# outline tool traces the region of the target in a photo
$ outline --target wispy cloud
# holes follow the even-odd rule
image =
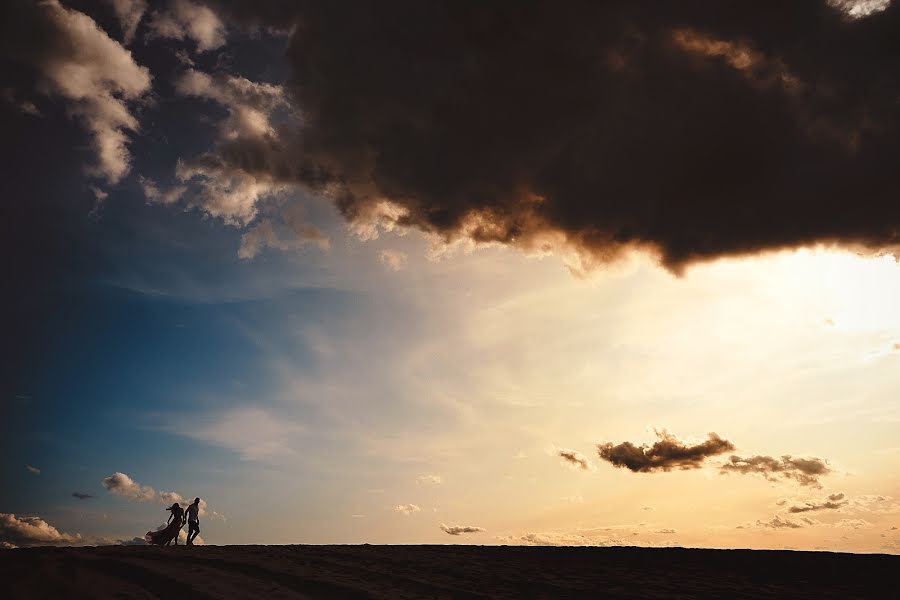
[[[584,471],[589,471],[593,469],[593,467],[587,458],[579,452],[575,450],[564,448],[555,448],[553,451],[554,454],[562,459],[564,463],[573,468]]]
[[[408,259],[408,255],[404,252],[396,250],[382,250],[379,256],[380,262],[385,265],[391,270],[396,272],[402,270],[406,266]]]
[[[417,505],[409,503],[411,504],[402,504],[398,505],[393,508],[394,512],[402,513],[408,516],[414,513],[421,511],[421,508]]]
[[[867,528],[872,526],[872,523],[864,519],[858,518],[854,519],[842,519],[834,523],[835,527],[843,528],[858,529]]]
[[[263,408],[249,407],[241,407],[228,410],[210,420],[180,420],[176,426],[167,425],[164,430],[232,450],[245,460],[252,461],[275,462],[295,455],[295,440],[306,432],[306,428],[299,424],[273,414]]]
[[[847,505],[849,501],[843,493],[834,493],[821,500],[813,501],[807,501],[802,503],[794,504],[788,508],[788,512],[793,514],[817,511],[826,510],[834,510],[839,509]]]
[[[440,475],[432,474],[421,474],[416,479],[416,483],[422,485],[438,485],[442,483],[442,478]]]
[[[617,545],[621,544],[622,540],[605,537],[566,533],[552,532],[531,532],[520,535],[502,536],[497,540],[505,544],[536,546],[596,546],[600,547]]]
[[[147,8],[146,0],[106,0],[108,4],[112,5],[120,26],[125,44],[130,44],[133,40],[141,20]]]
[[[168,4],[168,9],[152,13],[147,23],[147,38],[164,38],[180,40],[189,39],[195,42],[198,50],[202,52],[218,48],[225,44],[226,34],[225,26],[216,14],[209,7],[187,0],[174,0]]]
[[[776,514],[773,518],[767,521],[758,520],[755,525],[760,528],[779,529],[797,529],[812,523],[812,520],[805,519],[802,521],[793,520]]]
[[[27,464],[25,468],[31,473],[36,475],[40,475],[42,470],[29,464]]]

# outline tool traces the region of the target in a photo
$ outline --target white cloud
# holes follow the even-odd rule
[[[368,241],[378,239],[381,231],[388,232],[396,231],[401,234],[404,230],[398,225],[399,220],[408,214],[408,209],[387,200],[382,200],[359,208],[353,219],[348,225],[349,230],[362,241]]]
[[[277,85],[250,81],[246,78],[224,74],[212,75],[190,68],[175,80],[175,89],[179,94],[215,100],[230,111],[230,117],[221,127],[224,137],[231,137],[242,135],[260,135],[274,133],[268,123],[268,117],[275,109],[287,105],[283,89]]]
[[[832,6],[839,9],[852,19],[861,18],[883,11],[890,5],[891,0],[828,0],[828,3]]]
[[[89,186],[90,190],[94,196],[97,203],[99,204],[108,197],[108,193],[102,189],[96,186]]]
[[[168,205],[173,204],[179,200],[184,194],[187,188],[184,186],[173,186],[164,191],[159,189],[155,181],[150,179],[140,175],[139,182],[145,197],[148,203]]]
[[[212,511],[210,518],[220,520],[224,523],[228,521],[225,515],[216,511]],[[206,503],[201,498],[200,509],[199,513],[201,517],[205,511],[205,507]]]
[[[422,484],[438,485],[442,483],[442,478],[440,475],[432,474],[421,474],[416,479],[416,483],[421,485]]]
[[[402,504],[394,507],[394,512],[402,513],[408,516],[416,512],[420,512],[421,508],[417,505],[413,504]]]
[[[867,528],[872,526],[872,524],[864,519],[843,519],[833,523],[834,527],[856,529]]]
[[[196,43],[198,51],[202,52],[218,48],[224,45],[226,32],[224,24],[211,9],[188,0],[173,0],[167,10],[153,12],[148,21],[147,26],[148,30],[147,37],[183,40],[188,38]]]
[[[33,516],[24,516],[18,517],[14,514],[8,513],[0,513],[0,543],[5,547],[37,546],[46,545],[70,545],[80,543],[82,539],[80,534],[67,534],[60,531],[39,517]]]
[[[105,0],[112,5],[122,31],[125,44],[130,44],[133,40],[138,26],[147,8],[146,0]]]
[[[286,212],[282,215],[284,222],[280,226],[270,219],[264,219],[249,229],[242,235],[238,255],[240,259],[248,260],[253,258],[266,248],[272,248],[284,251],[299,248],[308,244],[314,244],[324,251],[330,247],[330,242],[323,232],[314,226],[303,221],[300,217],[292,218]]]
[[[893,497],[884,495],[862,495],[854,498],[851,502],[851,508],[858,511],[867,512],[878,514],[891,514],[900,512],[900,504]]]
[[[116,472],[102,480],[102,484],[108,492],[131,500],[140,501],[154,501],[158,499],[158,495],[152,487],[139,484],[126,474],[121,472]]]
[[[150,89],[151,77],[147,69],[135,63],[129,51],[110,37],[87,15],[64,7],[56,0],[47,0],[37,5],[40,15],[56,41],[52,46],[42,47],[32,55],[20,57],[36,65],[42,76],[41,88],[47,93],[59,95],[67,100],[69,112],[90,131],[97,163],[88,170],[92,174],[114,184],[122,179],[130,169],[131,156],[127,148],[128,141],[127,131],[138,131],[138,121],[129,111],[127,102],[139,99]]]
[[[621,540],[604,537],[591,537],[579,534],[574,534],[551,532],[548,533],[536,532],[534,533],[528,533],[518,536],[505,536],[497,538],[501,543],[513,545],[542,546],[598,546],[600,547],[618,545],[622,543]]]
[[[268,121],[273,111],[287,104],[281,86],[249,81],[244,78],[221,74],[214,76],[193,69],[189,69],[174,82],[178,94],[214,100],[227,109],[229,116],[219,124],[219,143],[237,146],[247,144],[259,149],[278,143],[278,134]],[[259,201],[282,193],[290,187],[275,180],[271,175],[248,171],[233,165],[214,153],[208,153],[192,160],[179,160],[176,170],[176,177],[183,182],[192,182],[199,186],[200,192],[194,204],[209,214],[233,225],[247,225],[256,217]],[[306,232],[324,239],[322,233]],[[251,243],[245,253],[249,253],[254,247]],[[291,226],[286,218],[285,225]],[[273,234],[270,238],[279,239]]]
[[[408,255],[404,252],[396,250],[382,250],[379,256],[379,261],[390,269],[396,272],[402,270],[406,266],[408,259]]]
[[[261,199],[276,195],[285,190],[284,186],[279,185],[266,178],[262,178],[240,171],[231,171],[220,166],[179,160],[176,169],[176,177],[183,182],[191,181],[200,186],[201,191],[194,204],[213,217],[221,218],[225,223],[232,225],[247,225],[257,216],[257,204]]]
[[[30,472],[36,475],[40,475],[41,474],[41,470],[40,469],[29,464],[27,466],[26,464],[26,469]]]
[[[103,487],[110,493],[133,501],[144,502],[156,502],[168,506],[176,503],[185,506],[193,502],[193,499],[186,499],[179,493],[172,491],[163,491],[157,492],[153,487],[139,484],[127,474],[120,472],[116,472],[102,480]],[[207,512],[207,502],[202,498],[199,505],[199,516],[205,516]]]
[[[185,503],[183,497],[179,494],[175,492],[167,491],[162,491],[158,494],[158,498],[160,502],[166,505],[171,505],[176,503],[180,505]]]

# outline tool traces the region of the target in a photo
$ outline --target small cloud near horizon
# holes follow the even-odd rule
[[[447,534],[456,536],[469,533],[477,533],[487,531],[483,528],[475,526],[448,526],[442,523],[439,527]]]
[[[788,512],[794,514],[801,513],[824,510],[835,510],[846,506],[849,502],[844,493],[835,493],[828,495],[825,499],[818,501],[807,501],[800,504],[795,504],[789,507]]]
[[[83,537],[79,534],[68,534],[60,531],[42,518],[35,516],[17,516],[11,513],[0,513],[0,544],[7,548],[34,546],[55,546],[79,544]]]

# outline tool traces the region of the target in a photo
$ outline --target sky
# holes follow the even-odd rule
[[[883,0],[710,1],[573,3],[358,3],[100,0],[92,2],[15,0],[0,7],[4,291],[0,445],[0,546],[131,544],[166,520],[165,506],[202,497],[201,536],[206,544],[433,543],[672,546],[900,553],[900,296],[898,174],[900,107],[900,7]]]

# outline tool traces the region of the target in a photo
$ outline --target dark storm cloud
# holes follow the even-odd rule
[[[628,441],[619,444],[605,443],[597,445],[599,457],[617,467],[626,468],[634,472],[668,471],[674,468],[681,469],[699,468],[707,458],[735,449],[734,444],[714,433],[709,433],[706,441],[696,444],[688,444],[679,440],[674,436],[663,430],[655,432],[659,439],[654,444],[638,446]]]
[[[801,458],[785,455],[780,458],[758,455],[750,457],[731,456],[727,462],[721,466],[723,473],[758,474],[771,481],[782,479],[794,480],[801,485],[807,486],[820,487],[818,478],[832,472],[826,460],[818,458]]]
[[[588,268],[634,246],[653,250],[673,269],[696,260],[816,243],[841,243],[853,247],[888,248],[899,244],[900,206],[893,197],[898,181],[900,94],[900,4],[861,18],[847,16],[854,3],[799,0],[789,2],[693,0],[671,3],[626,0],[603,2],[421,2],[409,0],[384,3],[304,2],[210,3],[227,21],[257,27],[295,28],[286,57],[293,72],[288,87],[303,122],[292,143],[232,145],[221,157],[228,169],[251,172],[278,168],[277,176],[343,184],[335,200],[350,220],[369,219],[381,201],[397,204],[393,220],[445,238],[509,244],[525,249],[575,251],[574,269]]]

